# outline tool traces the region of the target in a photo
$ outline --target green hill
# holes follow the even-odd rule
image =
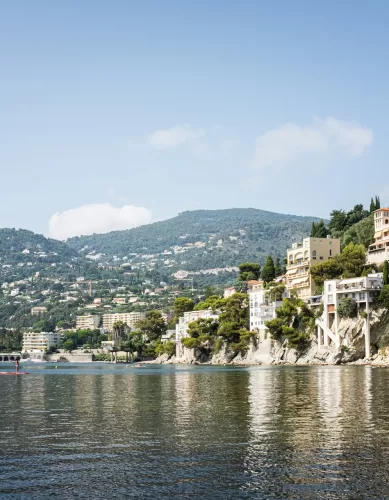
[[[249,208],[247,209],[203,210],[183,212],[174,218],[128,230],[71,238],[67,242],[72,248],[85,254],[104,254],[101,258],[105,260],[115,259],[117,261],[123,258],[132,263],[144,261],[146,255],[149,260],[153,260],[156,267],[164,265],[170,267],[172,271],[183,269],[187,271],[198,271],[206,269],[234,266],[246,260],[263,261],[268,254],[284,258],[287,247],[309,235],[312,223],[319,218],[287,215]]]

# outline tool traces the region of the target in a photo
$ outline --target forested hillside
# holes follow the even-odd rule
[[[142,256],[147,255],[160,261],[158,255],[162,258],[166,265],[175,270],[184,269],[188,271],[235,266],[246,260],[263,261],[268,254],[277,255],[283,258],[287,248],[291,243],[309,235],[312,223],[319,220],[313,217],[303,217],[279,214],[255,209],[229,209],[225,210],[201,210],[182,213],[171,219],[124,231],[117,231],[106,234],[77,237],[68,240],[68,244],[74,249],[90,256],[101,254],[103,259],[126,259],[133,262]]]

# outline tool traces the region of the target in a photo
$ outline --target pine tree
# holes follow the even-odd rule
[[[370,204],[370,213],[374,212],[376,209],[376,201],[375,203],[372,196]]]
[[[381,208],[380,201],[380,200],[379,196],[375,196],[375,209],[377,210]]]
[[[388,285],[389,283],[389,264],[387,260],[385,260],[383,268],[383,283],[384,285]]]
[[[266,260],[265,264],[262,270],[261,277],[264,282],[267,283],[274,280],[276,276],[275,266],[274,263],[273,258],[269,255]]]

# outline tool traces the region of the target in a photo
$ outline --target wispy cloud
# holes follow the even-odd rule
[[[205,130],[193,128],[188,125],[183,126],[177,126],[170,128],[157,130],[149,137],[149,143],[153,148],[160,149],[173,149],[188,143],[192,143],[200,139],[205,135]]]
[[[150,210],[144,207],[140,207],[131,205],[124,205],[119,208],[108,203],[101,203],[99,204],[89,204],[53,214],[49,221],[49,233],[50,237],[61,240],[74,236],[86,235],[96,233],[104,233],[116,230],[128,229],[152,222],[152,215]]]
[[[352,156],[359,156],[373,143],[374,135],[372,130],[353,121],[344,121],[331,117],[327,117],[323,119],[317,119],[311,124],[302,126],[294,123],[287,123],[269,131],[257,138],[254,165],[259,168],[265,168],[278,163],[285,164],[307,154],[322,154],[332,149],[339,149]]]

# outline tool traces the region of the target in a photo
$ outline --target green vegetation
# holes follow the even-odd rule
[[[389,285],[384,285],[384,286],[380,292],[380,293],[376,301],[379,306],[385,308],[385,309],[389,309]]]
[[[383,269],[383,283],[384,285],[388,285],[389,283],[389,264],[387,260],[384,262]]]
[[[355,244],[351,242],[343,249],[342,253],[327,261],[319,263],[310,268],[311,275],[317,286],[322,286],[325,280],[335,279],[340,277],[347,278],[360,276],[363,272],[366,261],[366,252],[364,246],[359,244]]]
[[[189,324],[187,338],[182,339],[182,344],[186,347],[192,349],[197,348],[210,351],[212,348],[215,353],[219,351],[223,341],[227,344],[231,350],[237,353],[246,351],[255,335],[255,333],[249,331],[249,315],[248,298],[247,294],[241,293],[235,293],[231,297],[224,299],[215,296],[207,298],[207,302],[212,299],[210,303],[214,304],[218,303],[218,308],[221,312],[217,320],[209,318],[205,319],[201,318]]]
[[[189,298],[185,297],[179,297],[174,301],[173,308],[174,315],[176,319],[182,316],[186,312],[192,311],[195,305],[193,300]]]
[[[147,312],[145,320],[140,320],[136,325],[137,331],[138,329],[143,338],[147,339],[148,342],[152,342],[157,340],[161,338],[166,332],[167,327],[165,322],[160,311],[153,310]]]
[[[269,255],[267,258],[264,266],[261,273],[261,279],[266,283],[270,282],[274,280],[276,276],[276,272],[274,263],[273,258]]]
[[[315,319],[314,314],[302,300],[293,297],[289,299],[284,298],[282,306],[276,309],[277,317],[265,323],[272,338],[280,342],[287,341],[288,347],[295,348],[299,350],[306,348],[309,342],[310,334],[314,333],[315,325]]]
[[[258,280],[260,276],[261,271],[261,267],[260,264],[256,263],[248,262],[244,262],[246,263],[243,263],[238,266],[239,270],[238,280],[243,281]]]
[[[329,231],[325,224],[323,220],[318,221],[317,223],[313,222],[312,224],[311,233],[310,232],[310,237],[321,238],[326,238],[329,233]]]
[[[358,307],[356,301],[349,297],[345,297],[343,298],[342,298],[337,308],[337,311],[340,317],[353,318],[357,317],[358,313]]]

